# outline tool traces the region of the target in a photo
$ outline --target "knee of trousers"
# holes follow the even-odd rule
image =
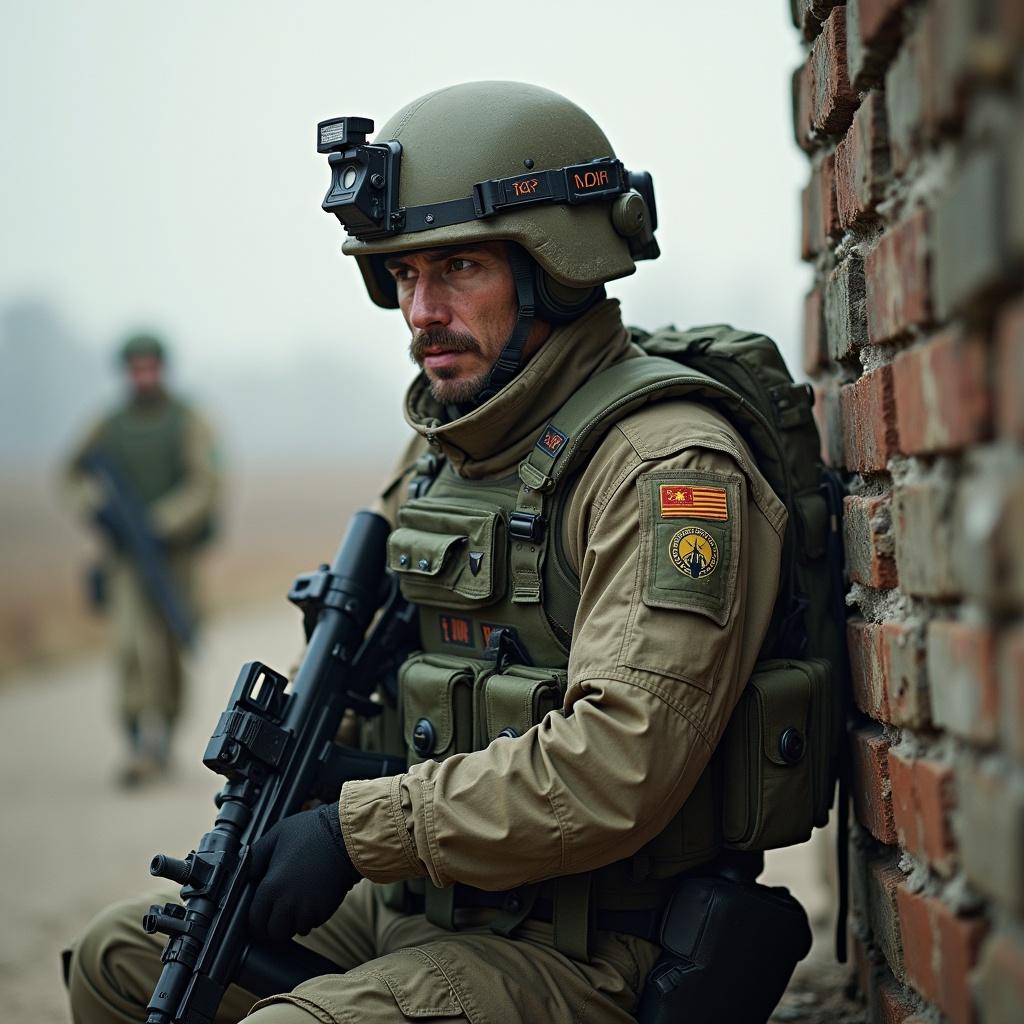
[[[108,1024],[112,1021],[136,1022],[141,1019],[161,969],[160,954],[163,942],[157,937],[147,935],[141,928],[141,919],[152,901],[129,900],[111,905],[94,918],[73,950],[69,976],[69,991],[74,1024]]]
[[[310,1024],[314,1019],[320,1024],[396,1024],[401,1021],[425,1018],[444,1020],[445,1024],[466,1024],[482,1015],[472,1011],[477,1002],[465,986],[454,981],[450,966],[442,964],[436,955],[423,948],[403,948],[358,966],[343,974],[322,976],[303,983],[290,993],[273,996],[257,1004],[243,1024]],[[301,1010],[306,1016],[285,1016],[285,1010]],[[513,1016],[508,1020],[523,1020]]]

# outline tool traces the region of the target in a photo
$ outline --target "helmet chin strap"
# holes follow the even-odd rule
[[[533,265],[531,258],[517,244],[508,243],[507,253],[516,288],[518,307],[515,325],[481,389],[472,399],[456,406],[460,415],[464,415],[493,397],[522,370],[524,348],[531,329],[535,321],[535,295]]]

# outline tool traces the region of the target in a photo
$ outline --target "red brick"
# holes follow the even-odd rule
[[[880,842],[891,845],[896,842],[896,836],[889,785],[887,756],[890,745],[879,729],[868,727],[858,727],[852,731],[853,793],[854,808],[859,821]]]
[[[951,598],[959,595],[959,580],[955,564],[956,551],[954,525],[954,491],[949,482],[941,478],[896,487],[893,496],[893,523],[896,559],[901,588],[904,592],[918,596],[938,598]]]
[[[905,877],[895,864],[895,856],[874,859],[868,867],[867,883],[869,906],[869,917],[873,941],[882,953],[893,973],[901,980],[905,980],[905,976],[900,923],[896,895],[897,888]]]
[[[975,976],[975,993],[982,1020],[989,1024],[1007,1024],[1019,1022],[1024,1001],[1024,943],[1019,936],[1004,933],[995,935],[983,948],[978,970]]]
[[[1017,0],[997,0],[997,12],[996,16],[999,36],[1014,44],[1024,43],[1024,6]]]
[[[956,846],[950,824],[950,811],[955,802],[953,788],[953,772],[950,767],[929,759],[922,759],[916,763],[914,771],[914,790],[916,815],[921,852],[936,868],[940,873],[949,874],[955,864]]]
[[[980,336],[965,338],[957,328],[951,328],[924,344],[899,354],[893,365],[897,425],[900,450],[906,454],[929,454],[952,451],[971,446],[986,438],[990,434],[991,415],[986,344]]]
[[[959,124],[966,111],[968,98],[977,86],[988,83],[999,85],[1009,78],[1018,53],[1013,35],[1019,30],[1020,13],[1007,11],[1007,3],[955,0],[932,0],[934,26],[931,38],[933,72],[930,83],[929,105],[936,123],[953,127]]]
[[[814,167],[810,179],[801,196],[801,258],[806,261],[813,260],[825,247],[821,201],[822,195],[821,174],[820,167]]]
[[[905,1024],[909,1017],[913,1015],[916,1009],[914,1002],[907,994],[902,987],[892,981],[885,981],[878,986],[875,1019],[881,1024]]]
[[[934,11],[928,6],[923,12],[914,30],[901,46],[886,74],[885,89],[892,167],[895,174],[903,175],[930,132],[930,97],[932,89],[932,41],[934,37]]]
[[[865,45],[871,45],[877,43],[887,31],[891,31],[896,16],[906,4],[906,0],[850,0],[857,6],[860,38]]]
[[[877,969],[877,964],[865,941],[856,935],[851,933],[848,940],[849,947],[852,951],[852,957],[858,988],[861,993],[869,993],[873,986],[873,977]]]
[[[865,268],[869,343],[876,344],[905,336],[912,328],[929,323],[931,315],[929,292],[928,235],[927,211],[919,207],[912,215],[888,231],[866,257]]]
[[[884,658],[887,702],[889,717],[892,724],[923,728],[930,724],[930,704],[925,669],[925,647],[921,629],[902,623],[884,623],[881,628]]]
[[[903,985],[895,979],[881,951],[856,935],[851,935],[849,942],[852,953],[857,989],[867,1003],[866,1019],[876,1024],[906,1024],[908,1014],[913,1012],[913,998]],[[896,925],[898,935],[898,919]]]
[[[849,83],[846,55],[846,25],[843,8],[837,8],[830,14],[812,48],[810,59],[813,67],[813,124],[816,129],[827,134],[844,133],[857,106],[857,96]]]
[[[842,227],[839,220],[836,191],[835,176],[835,153],[830,153],[821,161],[820,175],[822,230],[826,238],[837,239],[842,233]]]
[[[945,189],[935,197],[931,219],[932,263],[932,294],[936,315],[943,320],[961,312],[986,314],[994,296],[1015,280],[1014,259],[1010,239],[1013,220],[1012,193],[1007,184],[1011,179],[1010,146],[994,146],[976,148],[964,161]],[[1015,137],[1008,131],[1007,142]]]
[[[918,853],[920,845],[911,845],[917,842],[918,836],[915,822],[914,765],[913,760],[904,758],[890,749],[888,756],[888,765],[894,821],[900,847],[914,853]]]
[[[822,288],[818,285],[805,296],[804,305],[803,337],[804,343],[804,371],[809,377],[818,374],[825,366],[827,362],[824,333]]]
[[[889,763],[894,820],[900,846],[909,852],[929,861],[940,874],[950,875],[955,865],[956,846],[950,825],[950,811],[954,803],[952,767],[930,760],[906,758],[890,750]]]
[[[992,628],[958,621],[931,621],[927,633],[927,665],[933,720],[937,726],[944,727],[965,739],[981,745],[989,745],[995,741],[998,700],[995,667],[995,637]]]
[[[852,619],[846,626],[851,673],[851,685],[856,706],[865,714],[880,722],[926,729],[930,721],[929,698],[925,672],[925,649],[920,629],[913,625],[893,622],[873,623]]]
[[[939,945],[942,969],[940,996],[936,1001],[949,1017],[953,1024],[970,1024],[977,1018],[969,982],[969,975],[978,958],[979,949],[989,927],[987,922],[976,918],[968,919],[958,917],[941,904],[936,904],[935,917],[938,925]]]
[[[862,90],[877,81],[899,40],[902,19],[897,16],[901,8],[905,6],[905,0],[849,0],[846,7],[848,70],[850,80],[858,90]]]
[[[882,197],[889,170],[888,142],[884,98],[879,90],[873,90],[865,98],[855,114],[850,129],[835,151],[835,190],[839,225],[843,228],[851,227],[871,211]]]
[[[891,588],[897,586],[898,578],[894,556],[894,544],[891,529],[891,495],[864,497],[850,495],[843,502],[844,514],[843,527],[847,569],[851,580],[874,588]]]
[[[1019,4],[1019,0],[997,0],[997,23],[1001,32],[1014,42],[1024,42],[1024,5]]]
[[[806,62],[794,70],[791,81],[794,136],[797,143],[805,152],[812,152],[815,146],[812,129],[814,83],[813,78],[813,58],[809,57]]]
[[[996,327],[996,371],[995,384],[996,420],[999,432],[1004,436],[1020,441],[1024,440],[1024,298],[1001,310]]]
[[[811,260],[825,248],[827,237],[840,233],[835,192],[834,154],[829,154],[813,166],[810,179],[802,194],[802,222],[801,255],[804,260]]]
[[[1007,771],[1006,765],[992,759],[981,759],[975,754],[961,753],[956,757],[955,782],[958,809],[955,822],[964,872],[972,886],[994,903],[1019,917],[1024,914],[1024,779],[1018,771]]]
[[[1024,607],[1024,489],[1024,451],[1003,444],[972,448],[965,461],[969,471],[958,480],[955,516],[955,540],[957,580],[962,591],[991,608],[1006,612]]]
[[[862,376],[857,382],[840,389],[840,411],[843,427],[844,452],[845,466],[860,472],[877,472],[885,469],[889,458],[898,451],[892,372],[891,366],[883,366]]]
[[[979,919],[969,919],[956,916],[951,909],[934,897],[913,893],[903,884],[897,890],[906,971],[910,984],[927,999],[933,1002],[950,1018],[951,1024],[973,1024],[976,1018],[967,976],[977,959],[979,947],[987,929],[986,923]]]
[[[839,388],[833,384],[814,386],[814,404],[812,410],[817,426],[821,442],[821,457],[826,464],[836,469],[845,466],[845,447],[842,426]]]
[[[796,11],[794,16],[797,27],[801,28],[807,41],[813,40],[820,30],[821,23],[827,18],[831,10],[837,6],[841,6],[844,0],[795,0]]]
[[[999,637],[997,653],[997,666],[1000,707],[999,723],[1001,743],[1019,759],[1024,760],[1024,625],[1019,624]]]
[[[848,359],[867,343],[867,330],[864,269],[863,260],[859,253],[853,251],[829,273],[824,285],[824,313],[826,342],[830,359],[837,361]]]
[[[905,968],[912,984],[922,994],[933,1000],[939,984],[933,965],[931,953],[934,942],[927,897],[913,893],[902,883],[897,888],[896,896],[903,942]]]
[[[889,722],[888,698],[885,681],[884,654],[881,645],[881,627],[877,624],[854,620],[847,624],[847,635],[851,674],[851,682],[855,703],[863,713],[880,722]]]

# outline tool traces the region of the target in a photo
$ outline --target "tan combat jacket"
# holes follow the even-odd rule
[[[345,783],[339,809],[347,848],[358,870],[380,883],[425,876],[440,887],[457,881],[492,891],[593,869],[627,858],[660,832],[681,807],[707,764],[759,653],[775,601],[786,513],[734,429],[713,410],[690,401],[671,400],[643,408],[616,423],[590,458],[572,492],[563,523],[565,548],[580,577],[581,600],[572,636],[564,714],[550,714],[538,728],[475,752],[417,764],[397,777]],[[641,356],[621,323],[618,304],[610,299],[552,335],[520,375],[493,399],[455,422],[443,423],[422,376],[410,388],[405,416],[418,434],[440,448],[464,478],[498,478],[513,474],[553,415],[587,378],[618,361]],[[685,591],[674,592],[668,546],[654,541],[660,510],[650,506],[662,482],[705,481],[729,494],[728,532],[712,579],[725,610],[713,616]],[[386,496],[384,511],[393,521],[405,488],[399,484]]]

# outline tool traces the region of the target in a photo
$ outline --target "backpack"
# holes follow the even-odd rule
[[[818,431],[811,411],[815,397],[809,384],[795,384],[774,341],[763,335],[718,324],[678,331],[672,326],[650,334],[632,329],[633,340],[650,355],[670,359],[707,375],[733,392],[740,401],[726,401],[721,409],[749,444],[761,472],[789,512],[774,619],[777,627],[774,651],[766,652],[783,662],[810,659],[827,667],[827,702],[820,719],[822,801],[815,809],[815,826],[825,826],[837,782],[839,788],[837,854],[839,897],[835,941],[837,958],[845,963],[848,902],[848,812],[850,767],[844,727],[852,706],[846,634],[845,572],[842,530],[843,488],[839,473],[822,463]],[[750,712],[744,705],[757,701],[756,687],[749,687],[734,715],[724,740],[735,748],[738,729],[749,726]]]
[[[539,444],[518,470],[523,485],[514,517],[533,522],[549,512],[545,498],[596,446],[613,423],[648,402],[681,397],[711,405],[729,421],[747,443],[763,476],[787,509],[789,516],[783,543],[779,589],[767,642],[715,754],[724,777],[724,843],[734,850],[761,851],[805,842],[814,827],[826,826],[836,787],[846,776],[843,726],[849,691],[846,649],[842,532],[842,491],[838,476],[823,465],[810,385],[794,383],[774,342],[762,335],[719,324],[679,331],[671,327],[649,334],[632,328],[631,337],[651,358],[626,360],[603,371],[578,390],[554,417],[546,431],[558,444]],[[844,876],[845,785],[840,786],[840,877]],[[522,578],[533,581],[540,573],[522,565]]]

